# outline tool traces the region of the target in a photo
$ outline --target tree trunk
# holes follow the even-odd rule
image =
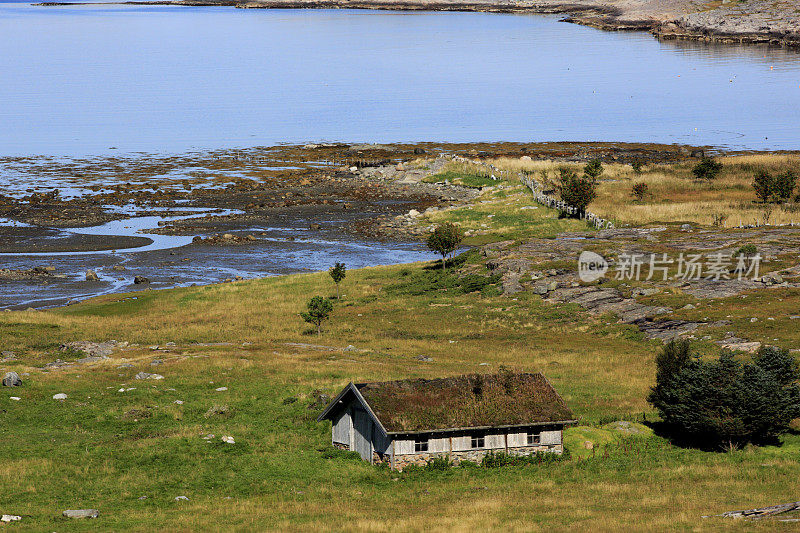
[[[337,298],[337,301],[340,300],[339,285],[338,281],[337,283],[336,281]]]
[[[318,336],[321,336],[321,323],[319,323],[317,324]]]
[[[444,254],[443,253],[442,257],[443,273],[446,269],[446,255]]]

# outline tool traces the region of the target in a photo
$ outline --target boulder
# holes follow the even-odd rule
[[[98,518],[99,514],[99,511],[95,509],[82,509],[78,510],[66,510],[62,513],[64,517],[75,519],[94,518]]]
[[[63,400],[67,399],[67,395],[63,393],[58,393],[52,396],[52,398],[55,400]]]
[[[135,276],[133,280],[134,284],[146,284],[151,283],[149,279],[143,276]]]
[[[12,371],[13,372],[7,372],[3,378],[2,385],[8,387],[16,387],[22,385],[22,381],[20,377],[17,373]]]
[[[143,372],[140,372],[135,375],[135,379],[141,380],[150,379],[155,380],[159,380],[164,379],[164,376],[163,376],[159,374]]]
[[[98,281],[99,279],[98,275],[92,270],[87,270],[85,274],[85,280],[88,281]]]

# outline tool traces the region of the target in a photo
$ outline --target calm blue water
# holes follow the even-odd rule
[[[800,54],[791,51],[680,43],[660,43],[647,34],[611,33],[558,22],[557,17],[464,13],[407,13],[336,10],[249,10],[155,6],[110,6],[36,7],[21,3],[0,3],[0,154],[98,155],[115,146],[120,151],[168,152],[326,140],[382,142],[398,141],[565,140],[652,141],[710,144],[738,148],[800,148]]]

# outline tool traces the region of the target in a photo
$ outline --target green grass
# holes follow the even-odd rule
[[[425,178],[421,181],[428,183],[442,183],[447,182],[454,185],[459,185],[472,188],[482,188],[497,185],[500,181],[491,179],[491,177],[483,173],[476,174],[453,170],[448,170]]]
[[[653,381],[655,344],[606,318],[589,319],[576,305],[551,305],[526,292],[507,299],[488,291],[468,291],[450,277],[439,287],[436,271],[410,265],[351,270],[322,336],[302,334],[306,327],[298,315],[309,295],[336,293],[326,272],[200,287],[108,296],[54,311],[0,313],[3,347],[18,352],[20,360],[2,367],[28,373],[21,388],[0,390],[0,512],[23,515],[23,522],[7,526],[39,531],[204,530],[478,530],[482,529],[579,530],[773,529],[775,522],[744,523],[700,516],[794,500],[800,465],[800,435],[788,435],[782,447],[751,448],[727,454],[681,449],[650,433],[627,438],[604,425],[612,419],[652,420],[655,415],[643,399]],[[319,392],[334,394],[349,381],[431,377],[497,370],[500,366],[545,374],[581,421],[565,434],[571,458],[552,464],[397,473],[371,466],[329,447],[329,423],[315,423],[320,406],[310,408]],[[43,373],[38,367],[56,358],[75,359],[77,354],[57,351],[60,342],[110,339],[139,343],[102,363]],[[100,508],[101,516],[97,521],[69,521],[59,516],[65,508]],[[736,301],[742,317],[768,304],[747,299]],[[288,342],[359,348],[355,352],[288,346]],[[786,309],[800,302],[796,289],[779,291]],[[161,373],[164,381],[133,380],[138,371]],[[213,405],[228,405],[230,414],[205,416]],[[155,353],[147,347],[171,341],[178,345]],[[62,404],[51,399],[59,391],[69,396]],[[732,313],[714,305],[705,314]],[[223,444],[222,435],[233,436],[237,444]],[[433,362],[419,362],[417,355],[433,357]],[[193,343],[230,343],[204,347]],[[154,357],[165,364],[151,367]]]

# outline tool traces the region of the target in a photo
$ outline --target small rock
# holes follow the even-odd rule
[[[691,232],[692,230],[692,226],[689,224],[683,224],[680,226],[680,230],[686,232]]]
[[[137,499],[141,501],[142,500],[146,500],[147,498],[147,496],[141,496]]]
[[[230,240],[234,239],[234,235],[233,235],[229,233],[224,233],[222,237],[223,239]]]
[[[58,393],[52,396],[52,398],[55,400],[63,400],[67,399],[67,395],[63,393]]]
[[[99,511],[95,509],[82,509],[78,510],[66,510],[62,513],[64,517],[76,519],[93,518],[97,518],[99,515]]]
[[[22,385],[22,381],[20,377],[17,372],[7,372],[4,377],[2,381],[2,385],[8,387],[16,387]]]
[[[149,363],[152,366],[158,366],[163,364],[163,361],[158,359],[155,359]]]
[[[433,360],[433,358],[429,356],[425,355],[419,355],[415,358],[419,361],[424,362],[432,362]]]
[[[229,389],[226,387],[221,387],[214,389],[218,392],[221,392],[226,391]]]
[[[164,376],[163,376],[159,374],[152,373],[140,372],[135,375],[135,379],[141,380],[148,379],[159,380],[164,379]]]
[[[230,444],[235,444],[235,441],[233,437],[231,436],[224,436],[220,439],[224,442]]]
[[[21,520],[21,516],[15,515],[2,514],[4,515],[0,516],[0,521],[5,522],[19,521]]]
[[[583,444],[584,448],[588,450],[592,450],[594,448],[594,444],[590,441],[585,441]]]
[[[189,501],[189,498],[183,495],[175,497],[175,501]]]
[[[86,281],[98,281],[99,279],[98,275],[92,270],[87,270],[85,274],[85,277]]]
[[[317,223],[313,223],[309,225],[309,229],[313,230],[317,230],[321,229],[321,225]]]
[[[146,284],[151,283],[149,279],[143,276],[135,276],[133,280],[134,284]]]
[[[680,309],[685,310],[692,310],[696,308],[697,307],[692,304],[687,304]]]
[[[113,271],[124,271],[126,270],[124,266],[120,265],[114,265],[112,268]]]
[[[21,399],[20,397],[12,396],[8,398],[13,401],[20,401]]]
[[[181,400],[175,400],[174,403],[179,405],[183,405],[184,402]]]

